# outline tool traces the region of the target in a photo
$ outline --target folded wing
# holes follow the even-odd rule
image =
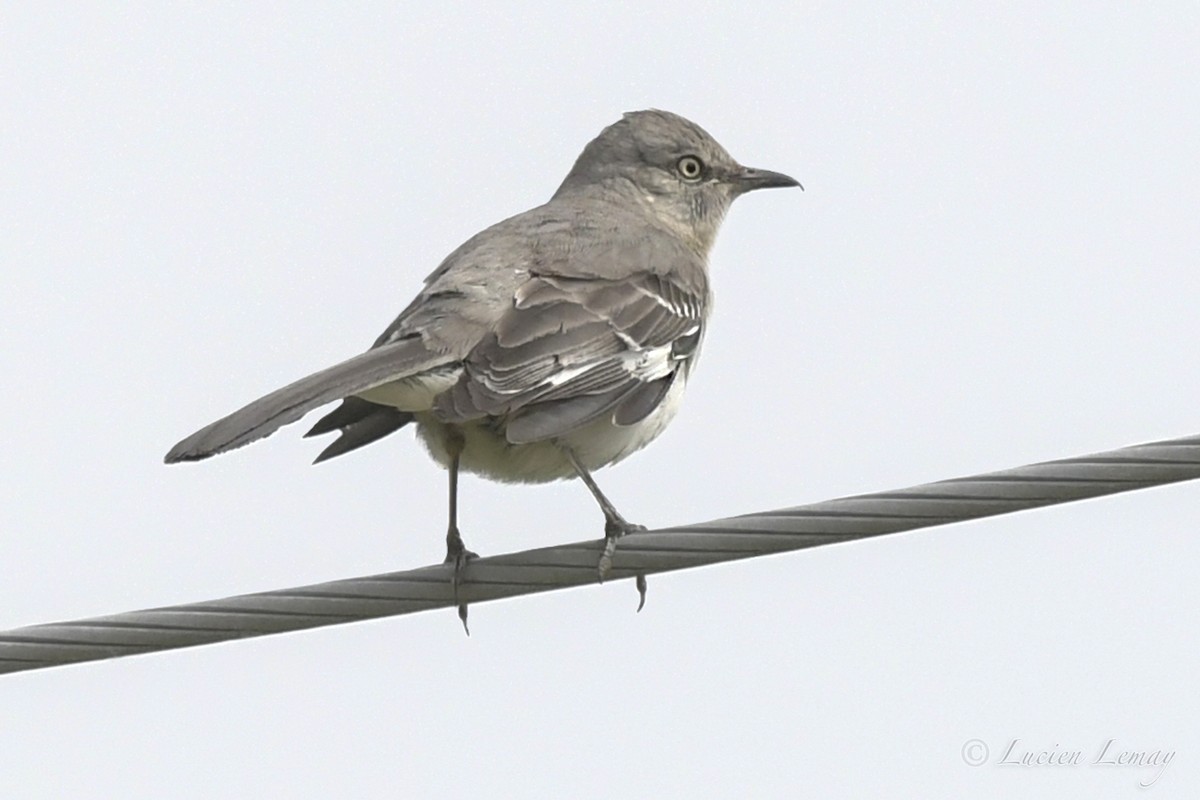
[[[518,444],[554,438],[605,416],[622,425],[634,425],[653,412],[696,351],[702,333],[703,293],[686,288],[666,275],[645,272],[635,277],[613,280],[535,274],[518,289],[512,307],[466,359],[463,373],[453,388],[438,397],[434,412],[447,422],[463,422],[484,417],[502,418],[507,441]]]

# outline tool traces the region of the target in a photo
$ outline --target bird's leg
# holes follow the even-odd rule
[[[449,479],[449,519],[446,539],[447,551],[444,563],[454,565],[451,584],[458,611],[458,615],[468,636],[469,630],[467,623],[468,612],[466,603],[459,602],[458,590],[468,559],[477,557],[475,553],[467,550],[459,532],[457,524],[457,505],[459,462],[463,445],[462,436],[455,431],[447,434],[447,447],[451,457],[448,469]]]
[[[563,447],[563,451],[578,475],[600,506],[605,518],[605,546],[598,565],[599,578],[602,583],[610,570],[618,539],[628,533],[647,530],[645,526],[628,522],[617,510],[610,500],[603,493],[589,472],[569,448]],[[644,575],[638,575],[636,583],[640,598],[638,612],[645,605],[646,581]]]

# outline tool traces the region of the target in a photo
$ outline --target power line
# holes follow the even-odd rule
[[[813,504],[628,535],[617,546],[610,581],[934,526],[1200,478],[1200,435],[1136,446],[879,493],[837,499]],[[0,674],[325,626],[454,606],[450,566],[441,565],[180,605],[0,631]],[[470,603],[597,583],[596,564],[604,541],[596,539],[472,560],[458,594]]]

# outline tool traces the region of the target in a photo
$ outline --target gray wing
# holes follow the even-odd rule
[[[707,296],[705,286],[698,292],[663,274],[642,273],[633,277],[616,280],[535,274],[517,290],[512,306],[465,360],[463,374],[453,388],[438,397],[434,412],[447,422],[460,422],[483,417],[503,418],[506,438],[514,444],[552,439],[609,414],[616,424],[632,426],[653,412],[698,348]]]
[[[239,447],[269,435],[279,428],[296,420],[315,408],[389,382],[441,366],[448,359],[445,354],[430,351],[419,337],[414,336],[373,349],[295,382],[263,397],[200,430],[176,444],[164,458],[167,463],[198,460]],[[377,428],[359,431],[359,440],[366,434],[376,433],[376,439],[394,428],[380,433]]]

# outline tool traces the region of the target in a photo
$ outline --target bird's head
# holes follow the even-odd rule
[[[605,129],[587,145],[554,197],[559,198],[574,194],[599,195],[618,203],[638,205],[706,253],[732,201],[743,193],[762,188],[801,186],[795,179],[774,171],[743,167],[700,126],[676,114],[658,110],[632,111]]]

